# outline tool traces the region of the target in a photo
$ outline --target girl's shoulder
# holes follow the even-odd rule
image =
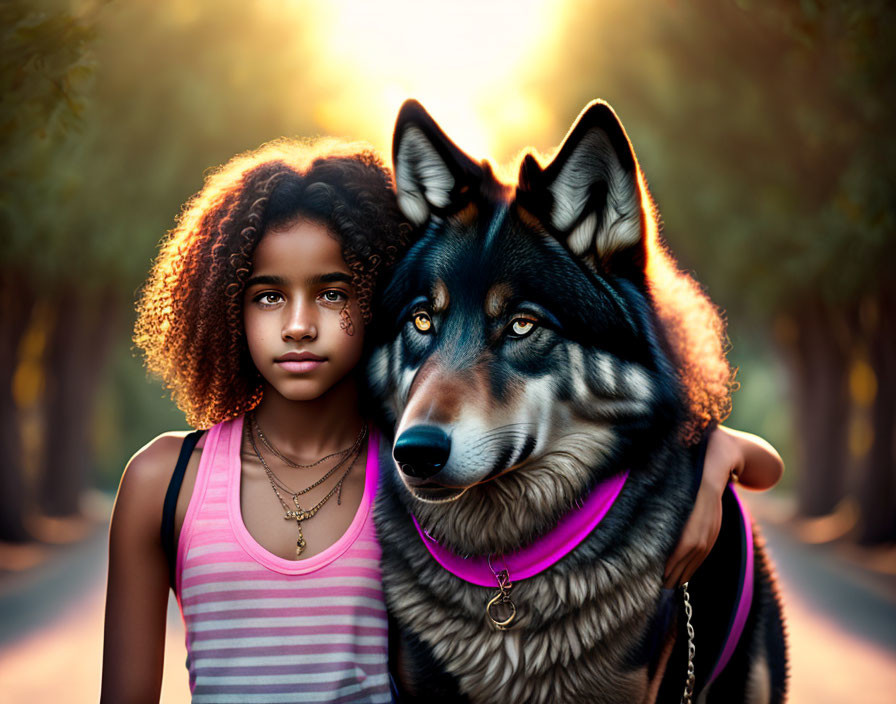
[[[166,489],[179,455],[184,439],[189,431],[170,431],[159,435],[144,446],[133,455],[127,464],[122,478],[122,482],[128,481],[141,484],[148,488],[156,484],[163,484],[162,491]],[[201,453],[202,439],[200,440],[195,451]]]
[[[139,523],[145,525],[150,529],[158,530],[160,524],[165,495],[180,453],[184,438],[188,431],[173,431],[161,434],[152,440],[134,454],[128,462],[123,473],[116,499],[115,514],[128,513]],[[191,460],[201,455],[202,437],[194,451]]]

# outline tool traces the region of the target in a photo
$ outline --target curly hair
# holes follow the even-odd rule
[[[326,225],[339,240],[365,324],[370,323],[372,295],[406,243],[409,229],[396,205],[391,173],[373,149],[365,145],[328,139],[306,142],[282,139],[237,156],[207,176],[203,189],[186,204],[175,226],[162,241],[159,254],[138,299],[134,342],[144,352],[147,369],[162,378],[191,426],[205,428],[253,409],[261,399],[262,381],[250,357],[243,326],[243,292],[252,268],[254,250],[266,230],[304,218]]]

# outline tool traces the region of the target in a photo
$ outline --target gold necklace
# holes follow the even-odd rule
[[[344,458],[339,462],[321,478],[305,489],[298,491],[294,491],[290,488],[272,471],[255,443],[254,434],[247,427],[250,443],[253,450],[263,467],[273,489],[285,512],[284,516],[285,520],[295,520],[298,528],[298,537],[296,545],[296,557],[301,556],[307,545],[302,528],[302,522],[313,518],[324,504],[337,493],[337,504],[341,506],[341,495],[343,483],[360,455],[360,447],[354,452],[348,467],[330,491],[313,507],[306,510],[301,507],[298,501],[298,497],[306,493],[322,483],[334,473],[349,457]],[[278,489],[278,485],[290,494],[296,509],[291,510]],[[365,425],[359,438],[364,438],[367,429]]]
[[[263,433],[255,413],[251,412],[249,415],[251,425],[252,425],[265,447],[287,465],[293,468],[311,468],[320,464],[326,460],[336,456],[347,456],[359,446],[366,430],[366,424],[362,425],[361,431],[359,433],[352,446],[325,456],[313,463],[309,464],[300,464],[293,461],[287,457],[274,446]]]

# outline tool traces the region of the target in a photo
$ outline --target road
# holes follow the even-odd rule
[[[773,524],[764,524],[764,533],[778,569],[788,628],[791,664],[790,701],[796,704],[839,704],[843,702],[890,704],[896,691],[896,596],[857,569],[831,560],[830,553],[798,542],[787,530]],[[29,704],[58,701],[76,704],[98,701],[101,660],[105,562],[105,532],[99,529],[91,538],[75,546],[59,550],[55,558],[40,567],[0,581],[0,690],[3,702]],[[162,702],[173,704],[189,701],[186,672],[183,627],[175,603],[170,603]]]

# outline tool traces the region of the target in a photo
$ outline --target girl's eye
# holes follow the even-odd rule
[[[511,337],[518,338],[524,337],[531,333],[536,328],[536,322],[530,319],[518,318],[513,320],[510,326]]]
[[[432,327],[432,322],[428,314],[421,312],[417,312],[413,318],[413,322],[417,330],[423,333],[428,333]]]
[[[263,305],[274,305],[278,303],[282,300],[281,294],[273,292],[266,292],[256,296],[255,301],[260,303]]]
[[[347,299],[347,295],[343,292],[338,290],[329,290],[324,292],[323,292],[322,296],[325,301],[331,303],[336,303],[341,302]]]

